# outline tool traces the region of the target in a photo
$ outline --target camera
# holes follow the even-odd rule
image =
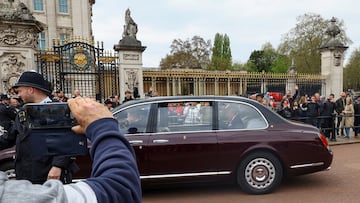
[[[50,103],[40,104],[30,103],[24,105],[24,111],[18,115],[26,118],[20,118],[28,127],[30,132],[29,135],[33,156],[38,157],[46,156],[69,155],[84,155],[88,153],[87,144],[87,139],[85,135],[76,134],[70,129],[77,124],[76,120],[72,115],[69,107],[67,103]]]

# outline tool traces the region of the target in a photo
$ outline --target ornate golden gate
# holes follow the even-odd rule
[[[36,63],[39,71],[52,85],[54,90],[63,90],[69,98],[74,90],[80,90],[81,94],[85,96],[90,96],[95,98],[101,102],[109,96],[119,94],[119,72],[117,63],[118,57],[114,54],[104,51],[102,44],[101,48],[98,43],[96,48],[93,44],[81,39],[72,39],[71,42],[60,45],[60,43],[54,41],[54,45],[52,50],[40,51],[36,54]]]

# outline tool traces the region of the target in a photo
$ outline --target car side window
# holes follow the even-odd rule
[[[218,110],[219,110],[218,114],[219,130],[234,129],[248,129],[246,130],[257,129],[266,128],[267,124],[262,115],[253,107],[249,105],[241,103],[225,102],[218,102]]]
[[[191,131],[212,130],[212,115],[213,109],[212,102],[204,101],[185,101],[181,102],[168,102],[159,104],[158,111],[157,132],[176,132]]]
[[[147,105],[142,105],[131,107],[120,112],[114,115],[117,120],[118,120],[119,126],[120,131],[124,134],[132,134],[145,133],[148,121],[149,120],[150,104],[145,104]]]

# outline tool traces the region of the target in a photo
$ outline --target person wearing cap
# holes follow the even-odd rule
[[[78,168],[71,157],[67,156],[44,157],[38,158],[32,157],[31,146],[30,131],[18,112],[18,114],[12,127],[9,131],[2,136],[0,136],[0,150],[12,147],[16,144],[16,149],[15,170],[17,179],[25,179],[35,183],[43,183],[48,179],[57,179],[61,180],[65,183],[71,182],[71,172],[74,172]],[[50,83],[43,78],[43,76],[38,73],[31,71],[27,71],[22,74],[17,82],[14,86],[17,90],[18,97],[25,103],[48,103],[53,101],[47,96],[51,94],[50,87]]]
[[[123,134],[120,132],[118,122],[108,110],[101,104],[90,98],[77,97],[73,99],[69,99],[68,104],[79,125],[73,127],[72,129],[75,133],[84,135],[93,142],[89,152],[92,159],[92,169],[91,176],[84,180],[74,183],[64,185],[58,180],[48,180],[43,184],[31,184],[31,182],[24,180],[9,180],[4,172],[0,172],[0,202],[5,203],[11,202],[42,203],[62,203],[66,202],[73,203],[141,203],[142,197],[140,177],[136,162],[135,154],[133,149]]]
[[[5,94],[1,94],[0,97],[0,129],[1,127],[0,135],[1,135],[9,130],[12,124],[12,123],[15,119],[17,113],[16,110],[9,105],[10,98]]]

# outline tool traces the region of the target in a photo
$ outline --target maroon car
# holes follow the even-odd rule
[[[132,145],[135,151],[143,187],[171,184],[219,181],[236,182],[246,193],[261,194],[272,192],[285,176],[301,175],[325,170],[330,168],[333,156],[325,137],[321,135],[318,129],[308,125],[295,123],[284,119],[270,109],[255,101],[240,97],[214,96],[182,96],[178,97],[154,97],[149,99],[129,101],[112,111],[119,123],[119,128],[124,134]],[[91,166],[89,157],[78,157],[77,161],[81,169],[75,178],[85,178],[89,176]],[[6,159],[2,158],[0,168],[8,171]]]

